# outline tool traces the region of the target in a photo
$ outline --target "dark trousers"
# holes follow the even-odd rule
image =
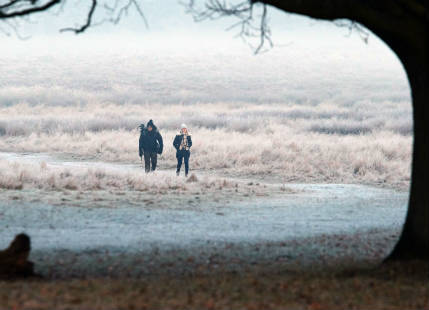
[[[176,157],[178,161],[177,166],[177,173],[178,171],[179,173],[184,159],[185,167],[185,173],[187,176],[189,169],[189,163],[190,151],[185,151],[181,150],[183,151],[177,151]]]
[[[152,170],[153,172],[156,168],[157,162],[157,153],[155,152],[149,152],[145,151],[143,155],[144,155],[145,169],[146,173],[147,173]]]

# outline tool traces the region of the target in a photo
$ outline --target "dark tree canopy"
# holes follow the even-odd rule
[[[188,0],[184,5],[196,20],[213,19],[225,16],[234,16],[238,18],[234,27],[238,27],[240,34],[246,37],[257,36],[261,40],[255,48],[256,53],[266,44],[272,44],[266,16],[266,5],[276,7],[281,11],[305,15],[313,18],[332,21],[349,20],[348,27],[363,30],[362,25],[376,34],[397,54],[405,69],[411,86],[414,124],[414,137],[412,171],[409,206],[405,224],[399,241],[390,258],[429,258],[429,191],[426,186],[429,182],[429,86],[428,69],[429,51],[428,47],[429,35],[429,0],[283,0]],[[87,19],[80,26],[63,29],[61,31],[73,31],[80,34],[95,23],[109,22],[116,23],[124,16],[129,9],[135,9],[145,19],[137,0],[114,0],[110,3],[91,0],[83,11]],[[53,7],[61,7],[66,0],[0,0],[0,19],[6,22],[49,10]],[[93,22],[94,11],[103,9],[106,14],[105,20]],[[259,14],[254,13],[257,6],[260,10]]]

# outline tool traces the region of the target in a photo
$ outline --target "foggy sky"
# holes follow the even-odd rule
[[[339,27],[330,22],[320,21],[301,16],[284,13],[270,7],[269,14],[270,25],[273,33],[272,37],[275,47],[264,54],[252,56],[253,51],[240,39],[235,37],[239,29],[228,31],[224,30],[237,21],[233,18],[195,23],[176,0],[144,0],[141,5],[149,24],[149,30],[134,10],[117,25],[106,24],[88,29],[85,33],[78,35],[71,33],[59,33],[59,28],[77,26],[79,21],[84,21],[87,12],[81,2],[76,6],[69,2],[61,14],[56,7],[48,13],[33,16],[30,22],[21,22],[19,29],[21,36],[30,36],[29,40],[21,40],[15,35],[8,36],[0,34],[3,61],[20,54],[27,59],[32,55],[51,55],[58,56],[72,54],[85,61],[85,57],[118,53],[125,55],[141,55],[149,53],[157,55],[187,55],[189,62],[194,57],[206,57],[210,63],[216,63],[219,55],[243,58],[251,66],[253,61],[262,62],[283,72],[279,79],[291,79],[291,71],[304,82],[299,87],[313,91],[312,87],[325,77],[330,79],[337,71],[339,82],[351,76],[356,81],[380,80],[394,89],[404,89],[408,87],[404,70],[394,53],[371,32],[367,45],[357,33],[350,34],[346,28]],[[102,8],[95,17],[95,22],[103,18]],[[402,91],[405,97],[409,95],[407,91]],[[319,72],[316,76],[310,72]],[[0,61],[0,73],[2,69]]]

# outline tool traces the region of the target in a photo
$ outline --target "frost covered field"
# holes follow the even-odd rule
[[[309,49],[301,41],[255,57],[237,41],[229,48],[215,48],[207,42],[198,47],[188,45],[177,48],[144,47],[131,44],[115,48],[104,42],[106,48],[85,47],[73,50],[66,44],[49,49],[34,42],[30,55],[23,50],[7,54],[0,61],[0,152],[45,153],[69,159],[112,162],[139,165],[137,146],[139,134],[136,126],[153,118],[164,138],[166,149],[159,162],[159,169],[174,171],[175,155],[172,142],[180,124],[184,122],[189,126],[194,142],[191,158],[191,167],[194,171],[215,173],[219,177],[231,176],[270,180],[281,182],[360,183],[407,189],[409,183],[412,135],[411,109],[408,85],[402,68],[392,54],[376,44],[368,45],[350,40],[351,46],[345,49],[320,43]],[[1,158],[0,187],[32,186],[37,183],[31,175],[39,176],[40,162],[30,169],[8,159]],[[66,175],[76,173],[72,170],[66,173],[52,172],[60,181]],[[72,182],[80,186],[78,179]]]
[[[163,135],[166,147],[165,152],[159,160],[160,168],[174,170],[175,154],[172,142],[179,123],[186,122],[191,129],[194,143],[191,161],[192,169],[206,171],[217,170],[219,174],[264,177],[273,177],[289,182],[367,183],[406,187],[409,179],[411,125],[408,121],[407,103],[397,103],[385,102],[371,113],[370,103],[348,106],[330,103],[312,104],[260,104],[220,103],[167,104],[87,104],[83,106],[56,106],[20,104],[1,108],[0,129],[2,133],[0,140],[0,150],[10,152],[39,152],[77,157],[81,160],[96,160],[130,164],[139,162],[137,147],[139,133],[136,128],[139,123],[151,118],[155,119]]]

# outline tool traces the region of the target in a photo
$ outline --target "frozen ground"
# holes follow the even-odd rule
[[[179,193],[167,190],[155,199],[150,196],[158,195],[150,192],[137,195],[131,191],[120,194],[120,200],[111,200],[108,191],[88,191],[83,203],[76,204],[73,198],[64,200],[65,192],[40,190],[35,197],[36,189],[2,190],[0,204],[0,248],[6,247],[15,234],[24,231],[32,237],[33,251],[30,258],[36,263],[37,272],[50,277],[115,276],[135,276],[168,273],[194,273],[224,269],[238,271],[262,264],[267,268],[294,269],[305,266],[320,267],[344,265],[376,264],[386,255],[395,243],[405,216],[408,193],[359,185],[331,184],[274,184],[256,180],[254,185],[243,179],[231,180],[227,182],[245,183],[248,188],[257,187],[261,189],[248,191],[247,196],[232,191],[220,190],[221,195],[208,190],[197,195],[191,191]],[[81,168],[98,165],[104,169],[142,169],[137,166],[88,162],[82,163],[52,158],[47,155],[2,154],[3,159],[37,162],[39,160],[50,166]],[[103,204],[90,204],[91,201],[108,201]],[[164,171],[154,177],[171,172]],[[204,177],[202,172],[196,176]]]

